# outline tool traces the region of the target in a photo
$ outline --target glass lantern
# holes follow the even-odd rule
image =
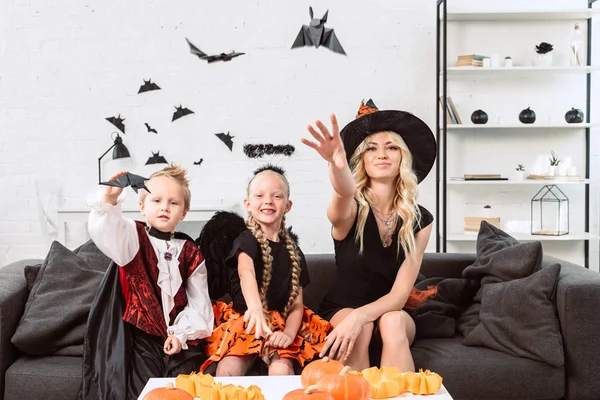
[[[531,231],[532,235],[544,235],[557,236],[569,234],[569,201],[565,194],[555,185],[546,185],[535,194],[531,201]]]

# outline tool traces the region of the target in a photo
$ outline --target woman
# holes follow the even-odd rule
[[[415,336],[415,323],[404,308],[416,308],[424,299],[435,294],[434,287],[425,292],[417,291],[414,286],[431,233],[432,214],[417,204],[417,185],[430,171],[436,156],[436,145],[432,132],[423,121],[409,113],[401,111],[379,111],[370,99],[366,104],[362,104],[356,119],[347,125],[340,133],[335,115],[331,115],[331,133],[321,121],[315,122],[320,132],[311,126],[306,127],[317,142],[302,139],[303,143],[317,151],[329,164],[329,175],[334,191],[327,213],[332,226],[337,268],[337,278],[321,304],[320,315],[329,320],[334,328],[328,337],[321,354],[339,359],[357,371],[370,367],[369,344],[375,331],[381,335],[382,343],[381,366],[398,367],[402,371],[415,370],[410,348]]]

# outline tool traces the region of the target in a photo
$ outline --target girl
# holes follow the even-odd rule
[[[431,169],[436,155],[435,141],[429,128],[417,117],[402,111],[378,111],[371,99],[366,104],[362,104],[356,119],[345,127],[340,134],[335,116],[331,116],[332,133],[319,121],[315,122],[320,132],[308,125],[308,130],[317,142],[302,139],[303,143],[316,150],[329,164],[329,173],[334,193],[327,212],[332,228],[338,272],[334,284],[323,300],[320,312],[334,327],[321,351],[322,356],[328,351],[330,356],[341,360],[358,371],[370,366],[369,345],[375,330],[381,335],[382,343],[381,366],[398,367],[401,371],[414,370],[410,347],[415,335],[415,324],[403,308],[415,308],[426,298],[436,293],[434,288],[420,293],[413,288],[431,232],[432,215],[417,203],[417,185]]]
[[[247,229],[236,238],[226,263],[230,271],[229,293],[234,301],[228,305],[218,301],[215,306],[215,315],[217,327],[208,341],[206,352],[212,355],[202,368],[203,372],[212,362],[218,361],[216,376],[240,376],[245,374],[259,354],[268,366],[269,375],[294,375],[294,359],[302,365],[316,358],[323,345],[329,324],[304,307],[302,288],[309,283],[305,258],[285,226],[285,216],[291,209],[289,184],[282,170],[271,166],[256,171],[247,188],[247,198],[243,201],[248,214],[246,223]]]

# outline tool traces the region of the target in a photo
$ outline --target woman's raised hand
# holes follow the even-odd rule
[[[343,169],[346,163],[346,155],[340,134],[337,120],[334,113],[330,115],[331,127],[331,134],[328,129],[321,121],[317,120],[314,124],[320,129],[320,133],[311,125],[306,126],[309,132],[317,142],[314,142],[304,138],[301,139],[302,143],[316,150],[323,159],[334,164],[338,169]]]

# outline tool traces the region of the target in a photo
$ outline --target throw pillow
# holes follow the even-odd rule
[[[29,291],[33,290],[32,289],[38,274],[42,266],[42,264],[35,264],[35,265],[28,266],[30,265],[25,266],[24,271],[25,278],[27,285]]]
[[[12,343],[23,353],[31,355],[50,355],[61,349],[72,346],[80,346],[79,354],[82,354],[81,347],[83,343],[89,309],[104,273],[100,271],[59,243],[55,241],[52,245],[31,289],[23,314],[12,339]]]
[[[549,267],[544,268],[528,277],[505,282],[484,285],[480,313],[479,317],[481,321],[464,340],[463,344],[483,346],[517,356],[544,362],[555,367],[564,366],[564,357],[562,339],[554,305],[554,297],[558,276],[561,268],[559,264],[554,264]]]
[[[534,242],[520,243],[507,233],[482,220],[477,240],[477,253],[476,260],[472,265],[465,268],[463,272],[463,278],[471,280],[482,286],[489,283],[503,282],[526,277],[540,269],[543,256],[542,244],[538,241]],[[473,328],[479,324],[479,312],[481,304],[482,290],[480,289],[473,299],[473,304],[459,317],[457,329],[466,337]]]

